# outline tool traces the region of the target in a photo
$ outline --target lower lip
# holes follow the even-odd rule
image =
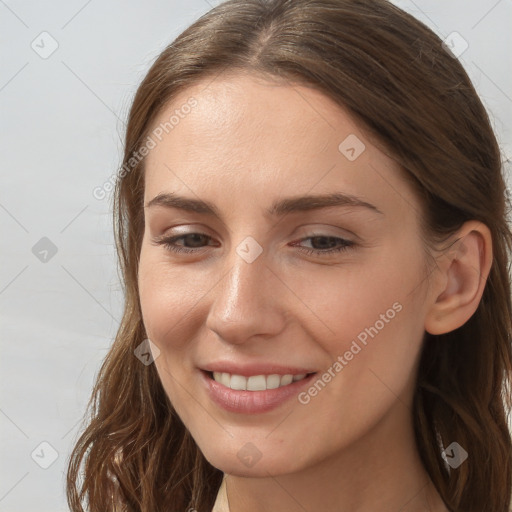
[[[282,387],[258,391],[234,390],[225,386],[211,378],[207,372],[200,370],[200,373],[210,398],[218,405],[227,411],[248,414],[252,414],[263,413],[274,409],[281,405],[292,397],[297,395],[301,388],[306,387],[316,374],[310,374],[303,379]]]

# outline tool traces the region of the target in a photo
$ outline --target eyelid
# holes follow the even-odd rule
[[[312,236],[310,231],[320,230],[321,232],[318,236],[326,236],[339,237],[348,236],[353,237],[357,240],[362,240],[357,234],[346,227],[342,227],[331,223],[312,223],[310,222],[301,224],[295,227],[291,236]],[[173,226],[164,231],[170,236],[181,234],[203,234],[208,236],[217,237],[218,235],[215,231],[207,227],[200,223],[185,223]],[[336,231],[333,233],[329,232],[332,229]],[[183,231],[179,230],[183,227]]]
[[[300,234],[297,236],[321,236],[338,237],[343,238],[347,236],[353,238],[357,240],[362,240],[359,236],[351,230],[330,224],[322,223],[313,223],[299,225],[294,233],[304,227],[305,234]],[[332,229],[337,231],[334,233],[330,232],[331,228]],[[317,232],[318,230],[318,234],[314,234]]]
[[[345,238],[348,236],[351,240],[347,241],[359,242],[363,240],[358,235],[349,229],[327,224],[322,224],[318,223],[312,224],[305,223],[300,225],[295,228],[292,234],[294,241],[309,237],[322,237]],[[155,237],[154,240],[168,239],[172,237],[184,236],[191,234],[196,234],[214,238],[218,235],[208,233],[212,231],[200,224],[184,224],[170,227],[162,234]],[[334,234],[329,231],[329,228],[337,230]]]

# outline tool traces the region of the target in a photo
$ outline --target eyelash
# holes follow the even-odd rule
[[[340,247],[323,250],[317,249],[313,249],[299,248],[300,251],[310,255],[320,255],[318,256],[329,255],[335,253],[340,253],[346,251],[355,245],[355,243],[351,241],[342,238],[319,234],[315,234],[304,238],[299,241],[308,240],[314,238],[327,238],[343,242]],[[198,235],[211,239],[211,237],[202,233],[187,233],[187,234],[170,237],[162,238],[155,242],[159,245],[163,245],[168,251],[179,253],[195,253],[199,250],[203,249],[203,247],[195,248],[191,248],[181,247],[174,245],[174,242],[183,238],[193,235]]]

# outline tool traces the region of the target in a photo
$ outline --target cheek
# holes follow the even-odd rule
[[[197,284],[197,277],[182,269],[178,269],[168,263],[146,257],[142,253],[139,269],[139,292],[142,315],[144,324],[148,337],[158,345],[161,350],[173,348],[178,350],[187,342],[187,332],[195,325],[201,300],[209,289]]]
[[[190,402],[190,398],[185,390],[190,388],[191,369],[190,358],[191,341],[197,336],[198,303],[201,291],[197,291],[192,276],[182,270],[178,270],[165,262],[142,252],[139,267],[139,295],[144,326],[149,339],[158,346],[160,353],[154,363],[163,387],[179,416],[187,423],[196,414],[200,414]]]
[[[369,336],[368,331],[375,323],[379,333],[399,316],[397,310],[402,309],[411,301],[413,284],[418,282],[420,271],[419,266],[401,260],[391,255],[382,254],[373,264],[319,268],[306,276],[292,276],[293,292],[303,305],[303,318],[311,318],[305,324],[310,330],[311,337],[333,349],[337,350],[345,348],[344,344],[358,337],[363,340]]]
[[[330,391],[324,395],[326,399],[333,392],[332,400],[349,391],[351,398],[345,397],[357,408],[360,403],[375,402],[371,395],[382,398],[382,393],[389,392],[379,378],[398,392],[406,388],[423,340],[423,303],[421,299],[420,285],[424,276],[419,249],[416,254],[411,250],[406,251],[381,252],[381,258],[373,264],[350,268],[331,269],[327,272],[315,276],[314,284],[297,280],[297,294],[320,321],[310,324],[310,336],[328,355],[326,366],[337,377],[332,379],[333,385],[329,384]]]

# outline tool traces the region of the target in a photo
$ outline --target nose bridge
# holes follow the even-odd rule
[[[234,250],[229,262],[231,268],[219,284],[215,302],[220,317],[228,321],[235,321],[246,316],[262,306],[262,302],[265,298],[265,280],[268,280],[268,270],[266,266],[265,256],[261,254],[256,257],[246,258],[251,252],[246,243],[242,242]]]
[[[241,342],[254,335],[270,334],[278,331],[283,326],[275,292],[276,284],[276,278],[267,266],[268,262],[264,248],[253,239],[248,237],[234,247],[227,262],[228,271],[213,290],[213,299],[207,321],[207,326],[224,339],[234,343]]]
[[[265,265],[265,258],[261,255],[254,260],[249,262],[245,260],[236,252],[231,261],[232,263],[229,271],[220,286],[218,299],[225,309],[224,315],[228,315],[232,314],[237,310],[249,309],[255,306],[254,301],[258,302],[265,294],[265,281],[268,277],[267,275],[268,270]]]

